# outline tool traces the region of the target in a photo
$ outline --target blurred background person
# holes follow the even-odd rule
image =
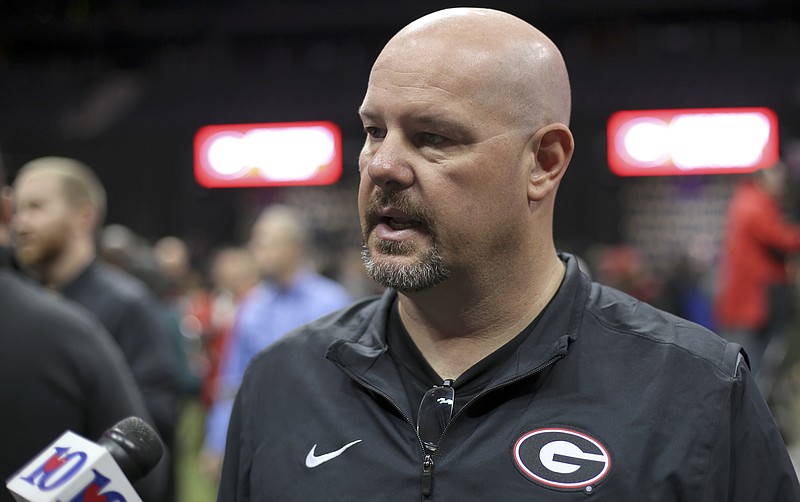
[[[0,339],[3,349],[0,353],[0,401],[4,410],[0,417],[0,479],[5,480],[30,461],[67,429],[91,441],[97,441],[105,431],[126,417],[137,416],[148,422],[152,422],[124,356],[106,329],[90,314],[78,306],[42,288],[12,269],[7,227],[10,216],[10,198],[5,186],[5,178],[0,165],[0,189],[3,195],[0,209],[0,268]],[[154,471],[134,486],[140,496],[149,501],[166,501],[168,461],[165,457]],[[13,501],[11,494],[4,489],[0,491],[0,501]]]
[[[186,242],[175,236],[166,236],[157,240],[152,249],[157,268],[158,284],[153,286],[168,308],[168,315],[171,326],[173,347],[179,360],[179,378],[181,395],[188,399],[194,399],[199,395],[204,377],[208,370],[208,363],[204,348],[204,339],[210,327],[210,297],[200,272],[196,270],[191,261],[191,252]]]
[[[786,166],[781,162],[772,167],[760,170],[743,179],[734,192],[728,207],[724,238],[721,249],[714,309],[715,322],[722,336],[743,345],[749,357],[751,369],[765,396],[768,400],[776,371],[782,360],[795,314],[794,284],[791,279],[790,265],[792,256],[800,251],[800,225],[788,221],[783,211],[789,178]]]
[[[261,278],[253,255],[247,247],[237,246],[225,246],[215,251],[211,259],[208,271],[211,283],[211,329],[206,344],[206,350],[209,361],[209,370],[204,381],[202,394],[204,405],[210,406],[214,397],[217,393],[217,379],[222,356],[227,345],[239,306],[255,288]]]
[[[586,264],[591,271],[592,277],[599,282],[613,287],[630,295],[639,300],[652,304],[658,304],[662,293],[662,284],[660,278],[653,272],[639,249],[630,244],[621,244],[619,245],[596,245],[589,251],[589,263]]]
[[[158,285],[165,281],[161,277],[151,245],[141,236],[125,225],[116,223],[104,226],[100,233],[98,247],[98,256],[105,262],[115,266],[136,277],[151,287],[155,291],[159,291],[164,288]]]
[[[203,400],[203,384],[207,377],[210,367],[206,344],[212,330],[211,321],[211,296],[207,282],[200,270],[194,263],[194,251],[188,242],[174,234],[157,239],[151,248],[157,271],[153,286],[165,305],[165,313],[169,323],[172,342],[179,362],[180,400],[176,437],[178,473],[177,493],[179,500],[190,502],[205,500],[208,493],[213,493],[214,487],[206,480],[199,460],[204,439],[206,406]]]
[[[227,429],[234,398],[249,362],[255,355],[292,329],[347,305],[351,300],[349,293],[341,284],[318,273],[311,262],[311,229],[297,210],[283,205],[272,205],[262,211],[252,228],[249,246],[254,258],[261,280],[255,288],[240,304],[233,329],[224,349],[216,387],[216,395],[208,416],[204,456],[205,470],[215,479],[219,477],[224,452]]]
[[[217,384],[221,358],[229,339],[239,305],[245,300],[259,282],[259,274],[250,250],[245,246],[226,245],[213,251],[206,267],[206,272],[209,281],[210,305],[210,325],[205,334],[204,345],[208,367],[203,379],[198,406],[190,427],[190,421],[184,418],[184,436],[191,447],[186,450],[185,476],[193,478],[192,484],[184,483],[184,493],[187,497],[186,502],[198,502],[215,500],[219,467],[217,455],[204,454],[203,447],[206,432],[205,419],[217,393]]]
[[[155,427],[168,449],[173,451],[178,392],[175,354],[170,344],[169,333],[157,298],[145,284],[131,275],[98,259],[96,238],[100,232],[106,209],[105,191],[101,183],[89,167],[74,159],[59,157],[41,157],[22,166],[14,181],[15,213],[12,221],[15,254],[20,265],[32,273],[47,287],[82,305],[95,315],[116,340],[130,366]]]
[[[177,361],[176,368],[179,395],[183,398],[192,398],[198,395],[201,380],[207,365],[202,346],[202,338],[208,319],[209,299],[201,276],[190,264],[188,246],[179,238],[171,236],[161,238],[154,245],[122,224],[111,224],[103,228],[99,244],[99,257],[105,262],[119,268],[140,280],[151,289],[161,301],[157,303],[167,324],[171,343]]]

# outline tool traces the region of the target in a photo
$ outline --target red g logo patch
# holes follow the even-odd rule
[[[597,440],[581,432],[563,428],[543,428],[526,432],[514,443],[513,452],[515,463],[522,474],[538,484],[550,488],[567,491],[583,490],[589,492],[608,475],[611,465],[611,459],[607,448]]]

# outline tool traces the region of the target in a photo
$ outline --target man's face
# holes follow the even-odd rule
[[[12,221],[12,227],[15,233],[15,253],[21,264],[31,268],[45,267],[60,256],[71,236],[73,223],[71,219],[72,210],[63,193],[60,180],[56,175],[41,172],[24,175],[15,182],[14,190],[15,212]]]
[[[485,84],[488,76],[484,64],[434,41],[427,47],[416,47],[414,51],[385,50],[374,67],[360,113],[366,134],[366,139],[359,160],[360,171],[359,208],[364,244],[365,263],[371,276],[381,284],[407,293],[427,289],[454,275],[474,273],[499,256],[517,236],[522,216],[528,212],[526,156],[526,145],[532,132],[513,126],[504,105],[493,99]]]
[[[287,221],[273,216],[267,216],[257,221],[253,228],[249,245],[261,276],[268,279],[276,279],[288,270],[294,270],[301,259],[301,249]]]

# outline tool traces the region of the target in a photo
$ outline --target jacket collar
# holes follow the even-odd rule
[[[576,257],[561,253],[560,257],[566,266],[566,273],[561,285],[533,331],[517,350],[516,354],[506,361],[488,387],[496,387],[533,373],[554,360],[566,355],[568,349],[579,333],[590,286],[589,279],[578,269]],[[366,386],[400,399],[402,388],[394,364],[388,356],[389,350],[386,341],[386,330],[391,306],[398,294],[392,290],[387,290],[377,301],[373,301],[355,315],[352,332],[330,344],[326,357],[351,376]]]
[[[71,296],[71,292],[80,290],[84,285],[88,283],[94,272],[99,266],[97,257],[94,257],[77,275],[63,284],[60,288],[61,292],[67,296]]]

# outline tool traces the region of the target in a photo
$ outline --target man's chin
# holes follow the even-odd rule
[[[34,269],[41,265],[46,258],[41,253],[34,249],[30,248],[19,248],[14,250],[15,259],[19,265],[29,269]]]
[[[16,250],[14,254],[16,261],[21,265],[29,268],[34,267],[37,261],[36,256],[32,253]]]
[[[408,268],[413,268],[419,264],[420,260],[415,249],[402,248],[394,244],[407,244],[394,241],[378,241],[377,243],[368,247],[363,250],[363,256],[365,260],[365,264],[369,267],[382,270],[400,270]]]
[[[377,249],[363,250],[364,262],[369,276],[383,286],[393,288],[404,293],[417,292],[434,286],[449,278],[449,270],[443,266],[441,258],[434,248],[422,252],[415,250],[410,254],[393,254],[380,249],[377,245]]]

